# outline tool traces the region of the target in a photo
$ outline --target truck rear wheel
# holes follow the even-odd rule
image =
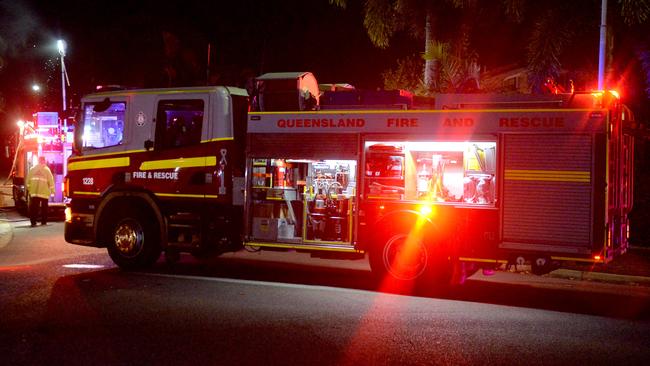
[[[429,254],[421,238],[413,237],[409,238],[409,234],[405,233],[398,233],[388,237],[384,242],[383,245],[379,245],[372,250],[370,254],[370,261],[373,272],[375,272],[378,278],[384,278],[388,276],[394,280],[407,283],[413,282],[423,275],[427,267],[429,260]]]
[[[29,196],[27,193],[24,200],[22,199],[15,200],[15,205],[17,210],[19,214],[26,217],[30,217],[29,206]]]
[[[383,240],[375,240],[375,246],[370,250],[369,257],[371,269],[376,279],[380,282],[380,286],[389,290],[408,291],[416,289],[423,290],[436,288],[440,286],[449,284],[452,272],[450,262],[442,249],[434,249],[436,243],[432,242],[433,238],[425,238],[423,233],[416,233],[405,230],[402,230],[386,235]]]
[[[113,218],[107,232],[107,244],[108,252],[112,260],[119,266],[124,269],[138,269],[145,268],[153,264],[157,260],[161,253],[160,240],[158,225],[151,222],[141,210],[135,210],[134,212],[118,217]],[[116,211],[111,212],[116,216]]]
[[[23,185],[21,190],[21,183],[19,182],[15,182],[12,191],[12,198],[14,202],[15,207],[18,213],[23,216],[28,217],[29,215],[28,205],[28,201],[29,195]],[[15,181],[19,178],[14,178]],[[22,177],[20,181],[22,182]]]

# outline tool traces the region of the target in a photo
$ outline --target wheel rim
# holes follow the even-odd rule
[[[114,231],[114,240],[115,246],[120,255],[129,258],[137,256],[143,248],[144,240],[144,229],[138,222],[132,219],[126,219],[119,222]]]
[[[384,267],[391,276],[400,280],[413,280],[421,276],[425,270],[428,262],[428,258],[426,250],[423,244],[422,240],[413,238],[410,239],[407,234],[397,234],[392,237],[386,242],[383,252],[383,261]]]

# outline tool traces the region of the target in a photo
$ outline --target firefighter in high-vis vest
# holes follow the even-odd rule
[[[38,164],[31,168],[27,176],[27,189],[29,196],[29,214],[32,228],[36,225],[39,215],[39,207],[40,209],[41,224],[46,226],[47,222],[49,197],[54,195],[55,189],[53,176],[47,164],[44,156],[40,156],[38,160]]]

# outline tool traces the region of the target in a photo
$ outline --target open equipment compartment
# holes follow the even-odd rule
[[[354,200],[356,189],[357,162],[353,160],[254,158],[250,160],[252,176],[250,220],[250,229],[248,233],[252,241],[316,245],[321,244],[352,245],[352,232]]]

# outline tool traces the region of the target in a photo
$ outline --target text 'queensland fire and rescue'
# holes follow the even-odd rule
[[[366,127],[366,120],[362,118],[334,119],[310,119],[281,119],[277,120],[277,127],[282,128],[361,128]],[[502,117],[498,119],[498,127],[507,128],[565,128],[565,122],[563,117]],[[416,128],[421,126],[418,118],[386,118],[385,127],[396,128]],[[472,127],[476,124],[473,118],[445,118],[443,121],[443,126],[448,127]]]

